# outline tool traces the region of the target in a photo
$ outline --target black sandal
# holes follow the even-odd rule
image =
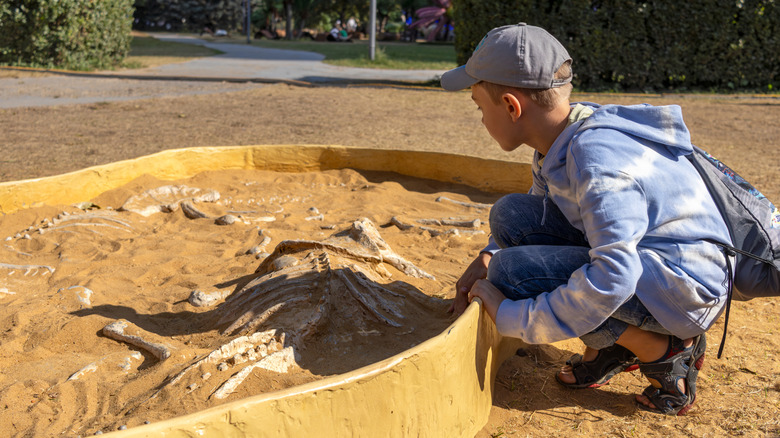
[[[706,338],[704,334],[694,338],[693,345],[687,348],[683,347],[683,341],[671,336],[669,350],[663,359],[655,362],[639,364],[639,370],[648,378],[656,381],[662,386],[656,387],[652,385],[646,388],[643,393],[656,408],[652,408],[641,403],[637,404],[641,409],[662,414],[682,416],[692,407],[696,399],[696,383],[698,372],[703,366],[706,347]],[[679,390],[678,383],[680,379],[685,379],[685,393]]]
[[[572,374],[574,375],[576,382],[572,383],[563,382],[559,377],[559,372],[555,374],[556,379],[560,384],[569,388],[579,389],[586,388],[596,388],[608,384],[610,379],[620,372],[627,371],[632,371],[638,368],[637,364],[638,360],[632,352],[624,347],[614,344],[615,345],[599,350],[597,357],[594,360],[585,362],[582,355],[578,354],[573,355],[565,364],[572,366]]]

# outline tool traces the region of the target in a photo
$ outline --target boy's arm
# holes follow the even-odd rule
[[[636,245],[646,232],[648,223],[647,203],[642,189],[634,179],[628,175],[611,169],[582,169],[570,195],[579,207],[582,225],[591,247],[591,261],[574,272],[567,283],[550,292],[540,294],[536,298],[516,301],[506,300],[501,303],[496,316],[496,324],[500,333],[506,336],[521,338],[530,343],[548,343],[580,336],[594,330],[634,293],[642,268]]]

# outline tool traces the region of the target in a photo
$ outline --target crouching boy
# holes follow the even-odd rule
[[[442,75],[442,87],[451,91],[469,88],[487,130],[505,152],[526,145],[534,149],[533,186],[528,194],[512,194],[499,199],[490,212],[491,241],[460,277],[451,311],[460,314],[474,297],[479,297],[501,334],[537,344],[579,337],[586,346],[584,354],[573,356],[556,375],[557,382],[572,388],[598,387],[620,372],[638,367],[651,384],[637,399],[639,407],[664,414],[684,415],[696,400],[696,378],[706,350],[705,334],[722,312],[726,299],[726,257],[719,247],[705,239],[730,243],[727,229],[700,176],[685,156],[693,151],[689,134],[678,106],[570,104],[572,61],[562,44],[543,29],[522,23],[493,29],[482,40],[467,63]]]

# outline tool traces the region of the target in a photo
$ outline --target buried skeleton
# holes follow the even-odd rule
[[[328,172],[299,185],[275,182],[276,193],[257,198],[258,184],[235,182],[259,177],[256,172],[240,172],[218,189],[195,189],[205,181],[214,182],[214,174],[172,185],[145,179],[78,206],[33,209],[6,217],[0,225],[8,237],[3,248],[5,264],[0,266],[4,282],[3,319],[14,323],[6,332],[9,360],[23,365],[2,376],[0,402],[29,398],[34,403],[9,410],[0,419],[19,434],[88,433],[161,420],[240,398],[294,386],[378,362],[435,336],[453,321],[443,297],[452,287],[455,275],[441,268],[441,263],[453,264],[452,254],[479,247],[487,212],[484,204],[450,201],[459,194],[408,191],[403,205],[386,203],[388,189],[397,199],[398,183],[371,184],[353,170]],[[342,209],[328,195],[351,196],[357,208]],[[229,187],[253,188],[249,194]]]

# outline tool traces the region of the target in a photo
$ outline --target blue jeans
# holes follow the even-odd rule
[[[573,272],[590,262],[588,242],[582,232],[573,227],[554,203],[548,199],[545,203],[542,197],[528,194],[510,194],[498,200],[491,209],[489,222],[493,239],[501,249],[492,258],[489,265],[487,279],[511,300],[533,299],[539,294],[551,291],[567,283]],[[666,334],[671,334],[659,324],[635,295],[612,314],[597,328],[579,338],[590,348],[600,349],[613,345],[629,325],[648,331]]]

